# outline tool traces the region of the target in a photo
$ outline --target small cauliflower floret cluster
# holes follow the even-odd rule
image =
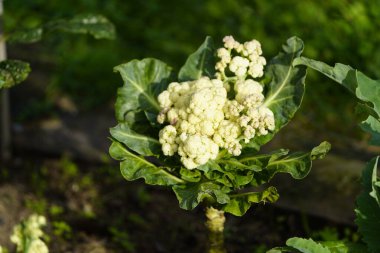
[[[17,245],[17,252],[22,252],[28,249],[28,253],[48,253],[48,249],[45,243],[40,239],[44,234],[41,227],[46,225],[46,217],[37,215],[32,215],[26,220],[21,224],[15,226],[12,234],[10,240]],[[27,249],[26,248],[25,242],[29,242]]]
[[[225,89],[221,80],[202,77],[201,79],[189,82],[177,83],[176,82],[169,84],[168,89],[162,92],[158,97],[161,111],[157,118],[159,124],[170,123],[160,131],[159,138],[164,155],[171,156],[178,153],[184,166],[189,169],[193,169],[205,163],[211,159],[216,159],[220,148],[224,148],[231,154],[235,156],[240,155],[242,147],[240,140],[248,141],[257,135],[263,135],[274,129],[274,119],[273,114],[268,108],[261,106],[264,99],[262,85],[252,80],[241,80],[235,84],[234,88],[236,96],[234,100],[229,100]]]
[[[227,36],[223,38],[224,47],[217,50],[217,55],[220,59],[215,68],[218,72],[217,75],[218,79],[222,79],[222,80],[226,78],[226,69],[227,69],[239,78],[245,79],[246,76],[249,75],[253,78],[263,77],[263,72],[266,61],[262,54],[261,44],[257,40],[253,40],[246,42],[242,44],[237,41],[231,36]]]

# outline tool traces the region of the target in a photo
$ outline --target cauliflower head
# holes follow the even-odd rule
[[[178,83],[178,82],[169,83],[168,89],[159,94],[158,99],[160,110],[157,120],[160,124],[167,124],[159,131],[159,141],[162,146],[162,152],[167,156],[178,154],[183,165],[188,169],[194,169],[210,160],[216,159],[220,149],[225,149],[234,156],[240,155],[242,147],[241,141],[248,143],[253,137],[268,134],[275,126],[274,116],[271,110],[263,105],[264,98],[262,84],[250,78],[262,77],[265,60],[261,55],[261,47],[259,42],[255,40],[241,44],[234,40],[232,36],[225,36],[224,41],[224,47],[217,50],[217,54],[220,60],[215,67],[217,71],[216,78],[202,77],[197,80]],[[229,99],[227,95],[231,89],[232,84],[234,99]],[[231,82],[231,78],[227,77],[226,73],[227,67],[229,72],[236,78]]]

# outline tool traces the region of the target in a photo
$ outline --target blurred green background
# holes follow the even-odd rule
[[[121,80],[112,70],[114,66],[135,58],[154,57],[163,60],[178,70],[189,54],[201,44],[206,35],[211,35],[217,43],[226,35],[232,35],[242,42],[254,38],[261,41],[264,53],[267,59],[276,55],[287,38],[296,35],[305,41],[305,56],[329,63],[342,62],[361,70],[373,78],[380,78],[380,32],[380,1],[354,1],[342,0],[318,1],[274,0],[270,1],[234,0],[186,0],[174,2],[170,0],[131,0],[127,1],[119,0],[100,1],[90,0],[44,1],[5,0],[5,27],[8,32],[37,26],[52,19],[70,17],[76,14],[87,13],[103,14],[115,24],[117,31],[117,39],[113,41],[95,40],[89,36],[62,34],[52,36],[31,50],[22,45],[9,45],[10,54],[22,60],[31,61],[35,69],[43,69],[44,93],[42,97],[29,98],[19,112],[17,119],[26,120],[51,113],[55,98],[64,95],[70,97],[77,107],[82,111],[110,104],[116,93],[116,88],[121,85]],[[314,128],[323,129],[327,126],[333,130],[350,134],[355,132],[356,124],[352,123],[353,105],[352,99],[340,88],[315,72],[309,71],[307,92],[301,114]]]

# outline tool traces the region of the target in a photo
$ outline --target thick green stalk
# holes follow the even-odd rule
[[[206,227],[208,228],[209,234],[209,238],[208,253],[227,253],[226,249],[224,247],[224,233],[223,235],[225,219],[224,212],[225,211],[221,211],[212,207],[207,207],[206,210],[206,218],[207,216]]]

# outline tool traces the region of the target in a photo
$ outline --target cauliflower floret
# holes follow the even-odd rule
[[[264,73],[263,71],[266,64],[265,58],[261,56],[262,54],[261,44],[256,40],[252,40],[241,44],[235,40],[232,36],[226,36],[223,40],[224,44],[224,48],[219,48],[217,51],[217,55],[220,60],[216,65],[215,68],[218,72],[216,76],[221,79],[224,79],[226,75],[224,70],[227,68],[239,78],[244,80],[248,74],[249,75],[254,78],[262,77]]]

